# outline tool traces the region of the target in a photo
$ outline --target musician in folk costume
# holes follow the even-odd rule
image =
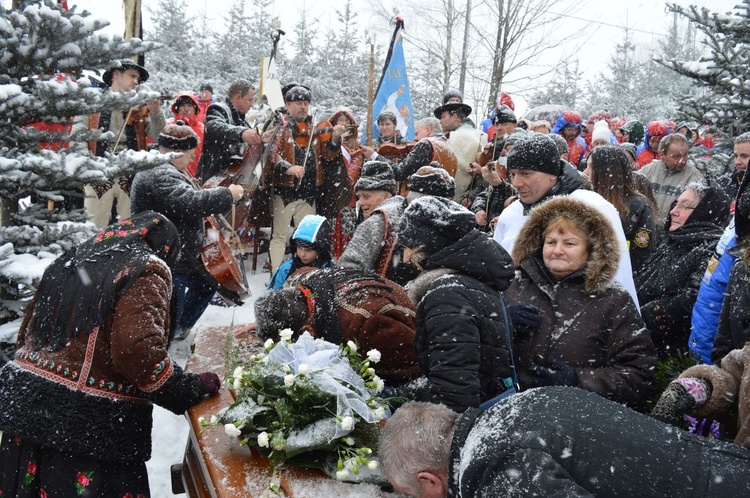
[[[341,159],[341,138],[348,128],[340,124],[316,130],[315,120],[308,113],[311,100],[310,88],[296,83],[290,83],[282,89],[287,114],[275,128],[274,139],[270,141],[264,155],[267,159],[263,174],[263,184],[255,198],[253,218],[256,223],[272,214],[273,218],[273,233],[269,248],[271,264],[274,270],[283,262],[290,224],[294,220],[296,226],[308,214],[319,214],[328,218],[335,218],[342,207],[351,201],[350,181]]]
[[[113,132],[115,138],[111,141],[90,141],[88,147],[92,154],[102,157],[108,151],[117,153],[124,149],[147,150],[147,138],[155,141],[166,123],[166,119],[161,110],[159,100],[155,99],[145,104],[150,114],[143,119],[128,120],[129,110],[116,110],[110,113],[98,113],[78,117],[73,128],[73,133],[87,129],[100,129]],[[84,208],[98,228],[105,228],[110,222],[111,212],[115,199],[118,216],[122,218],[129,217],[131,212],[130,197],[131,177],[119,177],[105,182],[85,186]],[[103,73],[102,79],[111,92],[126,92],[133,91],[140,84],[148,80],[149,74],[145,68],[130,60],[124,59],[117,62]]]
[[[487,187],[487,183],[482,179],[480,171],[471,165],[476,161],[477,153],[482,151],[487,142],[487,135],[475,128],[469,119],[472,109],[467,103],[449,102],[435,109],[434,116],[440,120],[444,132],[449,135],[448,142],[458,159],[457,170],[455,175],[456,189],[455,201],[470,206],[475,195]]]
[[[232,156],[242,155],[240,150],[243,143],[252,146],[260,146],[260,138],[256,130],[251,129],[244,117],[252,106],[255,98],[255,87],[248,81],[244,79],[238,79],[230,84],[226,99],[222,102],[214,102],[207,108],[205,120],[205,138],[199,166],[199,177],[204,182],[213,176],[225,172],[230,165]]]
[[[359,141],[357,124],[353,114],[348,108],[340,107],[331,115],[330,121],[333,125],[342,124],[348,128],[342,136],[342,160],[345,166],[351,185],[355,185],[360,176],[363,162],[363,148]],[[349,242],[356,228],[358,219],[356,205],[357,200],[356,196],[352,190],[349,203],[341,208],[335,219],[331,220],[333,226],[332,243],[331,253],[337,259],[341,256]]]
[[[388,162],[392,167],[395,179],[399,181],[404,181],[416,172],[421,167],[436,162],[453,177],[456,175],[457,157],[449,145],[445,136],[439,119],[432,117],[427,117],[415,122],[415,136],[416,144],[400,162],[396,162],[370,149],[369,159]],[[366,157],[369,151],[365,150]]]
[[[212,214],[223,213],[231,209],[232,203],[238,201],[245,194],[242,186],[233,184],[228,187],[218,187],[200,190],[195,189],[186,171],[194,157],[199,141],[197,136],[190,127],[181,122],[166,126],[158,138],[159,153],[182,153],[170,163],[137,173],[133,181],[132,196],[133,213],[150,210],[164,214],[176,225],[180,235],[180,254],[173,270],[173,291],[175,295],[172,324],[175,339],[184,339],[206,309],[216,289],[216,283],[203,266],[199,252],[205,241],[204,218]]]

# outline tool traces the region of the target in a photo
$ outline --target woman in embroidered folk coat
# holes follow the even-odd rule
[[[150,496],[145,462],[151,455],[152,402],[180,414],[210,394],[217,392],[221,381],[214,373],[188,374],[170,360],[166,349],[171,291],[170,265],[176,258],[180,241],[176,228],[166,217],[154,212],[144,212],[105,228],[96,236],[63,254],[46,270],[35,297],[27,309],[18,336],[16,358],[0,369],[0,429],[4,433],[0,445],[0,497],[91,496],[103,497]]]

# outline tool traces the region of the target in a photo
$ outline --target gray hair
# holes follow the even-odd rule
[[[737,136],[734,140],[734,144],[745,143],[750,142],[750,132],[745,132]]]
[[[255,90],[255,86],[249,81],[245,79],[240,79],[233,81],[230,85],[226,96],[230,99],[236,95],[245,96],[249,90]]]
[[[442,125],[438,119],[433,117],[426,117],[419,120],[415,122],[415,127],[419,127],[430,128],[432,131],[432,135],[439,135],[443,133]]]
[[[678,143],[690,145],[688,139],[684,135],[677,133],[672,133],[667,135],[660,141],[659,146],[659,150],[662,154],[666,154],[670,146],[676,142]]]
[[[380,435],[378,455],[383,473],[394,485],[416,495],[419,490],[418,472],[428,471],[447,477],[449,466],[449,456],[453,435],[459,414],[442,405],[419,402],[411,402],[400,407],[388,421]]]

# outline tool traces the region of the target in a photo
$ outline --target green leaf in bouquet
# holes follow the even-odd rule
[[[255,400],[249,397],[242,397],[225,409],[219,412],[218,417],[220,422],[224,424],[229,423],[234,423],[239,420],[243,420],[243,425],[249,423],[254,426],[253,421],[256,415],[264,412],[271,411],[270,407],[260,405],[255,402]]]
[[[286,452],[288,457],[293,457],[301,453],[323,449],[333,449],[337,444],[332,440],[336,433],[337,429],[337,419],[332,417],[316,421],[308,425],[302,429],[291,431],[287,439]]]

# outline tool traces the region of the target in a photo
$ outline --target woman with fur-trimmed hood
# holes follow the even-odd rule
[[[515,280],[504,294],[509,305],[519,304],[532,313],[538,309],[538,320],[528,320],[525,327],[516,327],[513,344],[521,388],[555,385],[578,387],[633,407],[639,407],[649,390],[656,362],[656,353],[648,331],[627,291],[614,280],[619,258],[613,229],[605,217],[591,206],[567,197],[556,197],[533,209],[514,246],[512,257],[517,269]]]

